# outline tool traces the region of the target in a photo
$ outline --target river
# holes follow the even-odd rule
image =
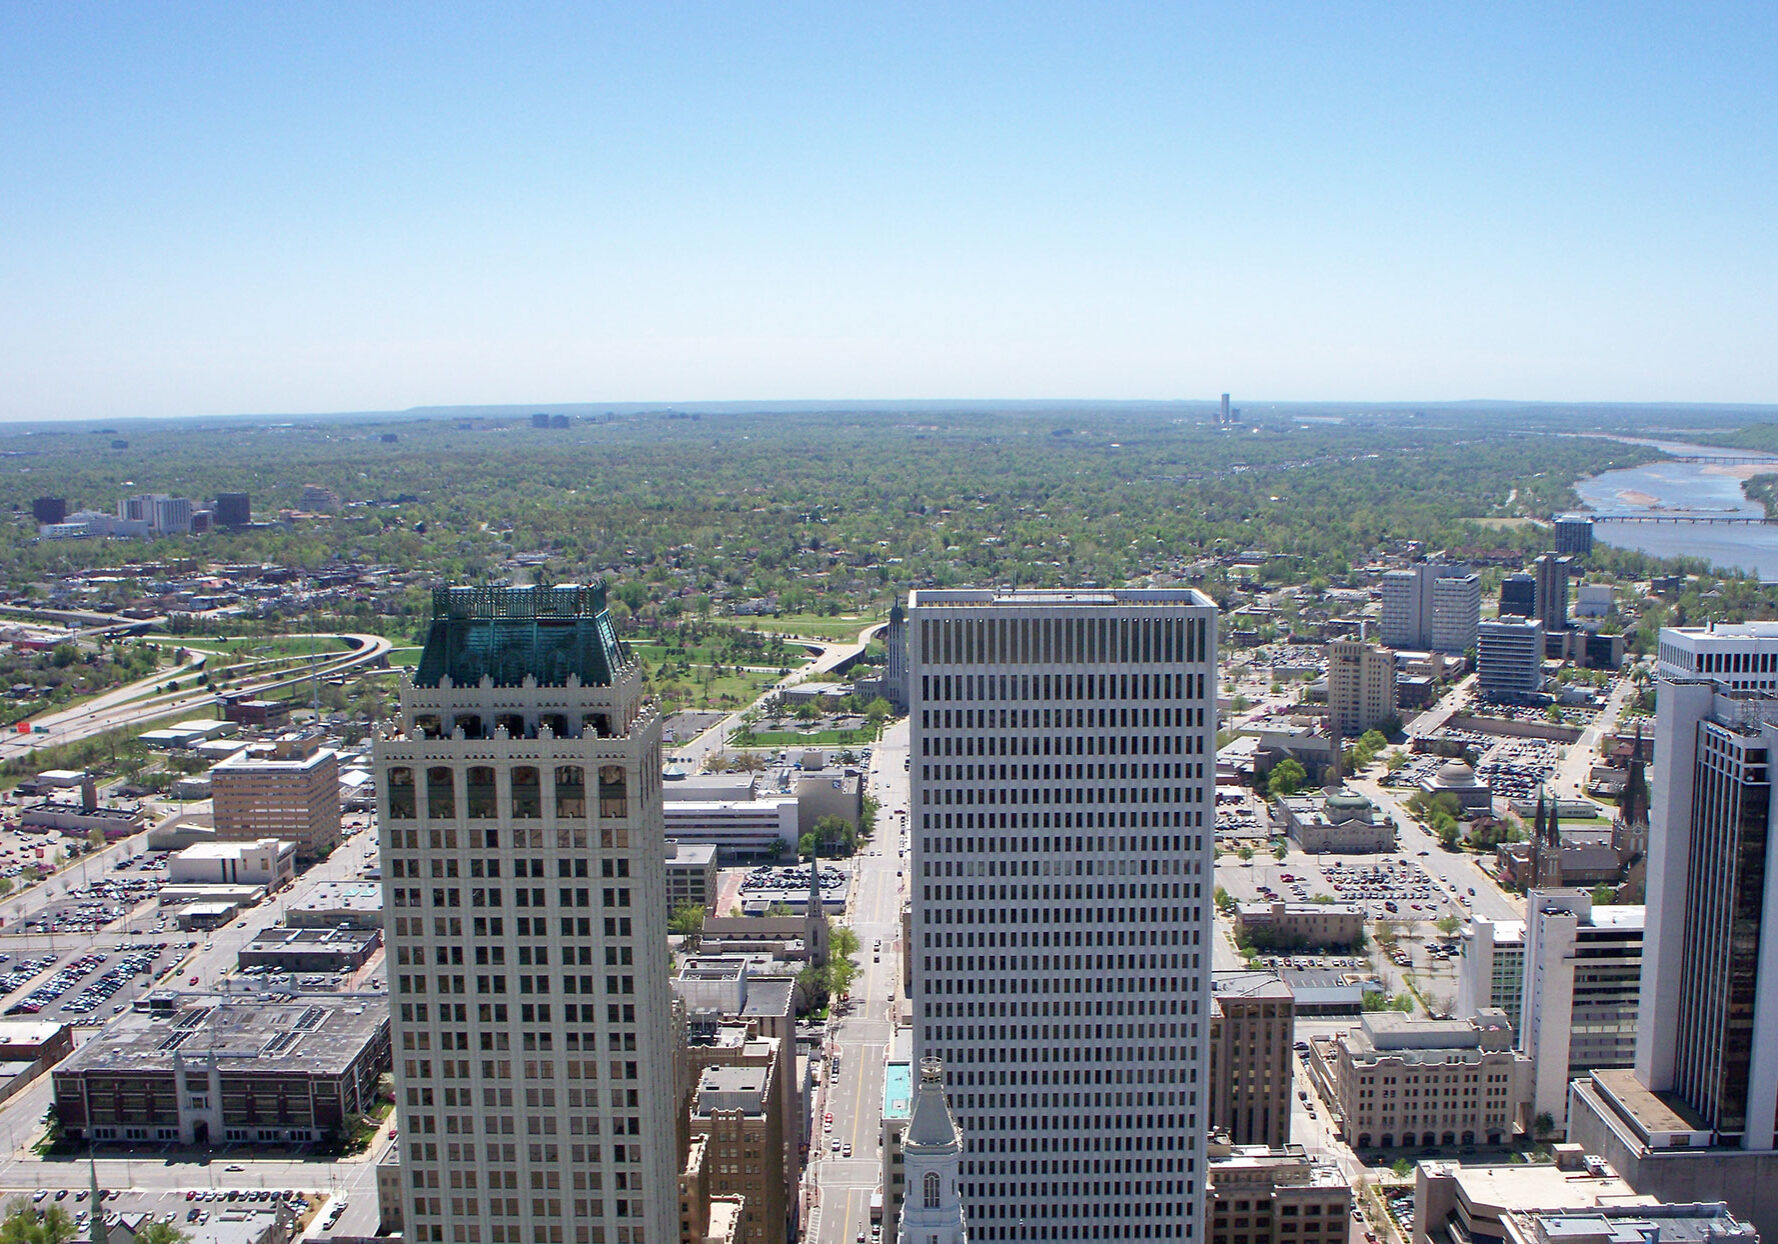
[[[1590,510],[1623,514],[1659,509],[1721,514],[1763,516],[1764,506],[1745,497],[1740,481],[1750,474],[1778,472],[1778,456],[1668,441],[1615,438],[1648,445],[1674,455],[1731,455],[1762,459],[1760,464],[1751,466],[1664,461],[1575,481],[1574,487]],[[1717,567],[1739,569],[1756,575],[1763,581],[1778,581],[1778,525],[1671,525],[1596,522],[1595,540],[1664,557],[1687,556],[1704,558]]]

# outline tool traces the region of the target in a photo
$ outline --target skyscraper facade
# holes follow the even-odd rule
[[[672,1064],[659,717],[644,693],[642,671],[615,637],[601,585],[544,588],[436,590],[429,635],[413,679],[401,686],[399,726],[373,745],[380,794],[396,1090],[402,1106],[402,1200],[406,1237],[428,1244],[671,1244],[677,1237],[676,1098]]]
[[[949,1073],[952,1103],[968,1143],[960,1176],[971,1235],[978,1240],[1203,1239],[1204,1139],[1207,1128],[1217,611],[1207,597],[1192,591],[916,591],[909,599],[912,993],[915,1059],[941,1058]]]
[[[1536,616],[1542,623],[1546,634],[1567,630],[1568,621],[1570,557],[1546,552],[1534,560],[1534,573],[1536,592]]]
[[[1397,677],[1393,651],[1361,641],[1339,640],[1328,644],[1327,688],[1330,720],[1343,736],[1353,738],[1395,717],[1397,704]]]
[[[1480,613],[1480,577],[1458,566],[1426,562],[1407,569],[1385,572],[1380,582],[1382,608],[1379,629],[1383,644],[1400,649],[1462,653],[1474,645]]]
[[[1778,623],[1753,623],[1721,628],[1669,628],[1661,631],[1655,757],[1647,881],[1647,920],[1636,1076],[1649,1090],[1671,1093],[1697,1113],[1721,1143],[1766,1151],[1778,1144],[1778,941],[1763,927],[1767,912],[1778,909],[1768,844],[1773,819],[1770,766],[1778,740],[1778,699],[1761,689],[1737,690],[1736,681],[1759,682],[1778,651]]]

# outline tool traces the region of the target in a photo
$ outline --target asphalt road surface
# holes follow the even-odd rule
[[[818,1200],[804,1238],[822,1244],[852,1244],[862,1232],[868,1235],[870,1198],[882,1183],[881,1120],[885,1060],[893,1031],[893,1015],[902,998],[900,920],[904,879],[900,877],[905,819],[894,811],[907,808],[907,776],[902,764],[907,755],[908,725],[905,719],[888,728],[872,752],[871,792],[881,803],[875,836],[855,860],[856,876],[847,923],[859,937],[861,972],[852,989],[851,1009],[829,1026],[828,1049],[840,1051],[839,1069],[828,1078],[813,1116],[815,1130],[810,1152]],[[850,1159],[831,1151],[834,1140],[853,1146]],[[822,1112],[834,1114],[832,1131],[822,1131]]]

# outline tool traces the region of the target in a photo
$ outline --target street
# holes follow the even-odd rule
[[[876,832],[855,860],[856,874],[848,923],[859,939],[861,971],[852,988],[852,1003],[845,1015],[830,1024],[826,1048],[840,1051],[839,1068],[825,1081],[821,1099],[811,1113],[816,1131],[810,1149],[817,1201],[804,1238],[824,1244],[849,1244],[868,1231],[869,1201],[881,1182],[882,1158],[879,1149],[885,1059],[901,994],[901,932],[903,819],[894,809],[906,809],[908,783],[905,768],[909,730],[906,718],[890,726],[873,748],[869,791],[880,803]],[[834,1140],[853,1146],[850,1159],[831,1151]],[[835,1115],[831,1133],[820,1130],[823,1111]]]

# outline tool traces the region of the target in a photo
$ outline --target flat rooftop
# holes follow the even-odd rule
[[[911,1117],[912,1078],[911,1065],[904,1061],[891,1061],[885,1065],[883,1116],[885,1120],[905,1120]]]
[[[289,1074],[334,1075],[342,1073],[389,1022],[389,1003],[383,994],[348,995],[258,996],[251,999],[211,994],[177,995],[173,1014],[161,1016],[127,1010],[58,1066],[57,1073],[120,1073],[171,1072],[176,1057],[216,1057],[223,1073],[274,1072]]]
[[[1593,1081],[1610,1096],[1617,1107],[1626,1112],[1645,1133],[1701,1132],[1710,1130],[1704,1120],[1673,1095],[1652,1092],[1637,1080],[1633,1068],[1599,1070],[1592,1073]]]
[[[908,607],[961,606],[1007,607],[1170,606],[1215,607],[1211,599],[1194,589],[1037,590],[998,591],[989,589],[963,589],[945,590],[917,589],[909,593]]]
[[[255,952],[283,950],[300,950],[318,947],[345,949],[360,949],[374,942],[378,936],[378,931],[365,929],[338,929],[277,927],[261,931],[244,949]]]
[[[1499,1212],[1572,1210],[1611,1205],[1650,1206],[1660,1204],[1656,1198],[1637,1194],[1629,1184],[1607,1167],[1602,1175],[1585,1170],[1563,1170],[1552,1164],[1462,1165],[1452,1162],[1427,1162],[1424,1166],[1455,1178],[1463,1199],[1472,1205]]]
[[[1294,996],[1290,988],[1276,973],[1250,970],[1212,971],[1212,990],[1215,997],[1239,997],[1288,1001]]]
[[[298,899],[288,904],[291,909],[318,911],[347,910],[366,912],[382,911],[382,887],[376,883],[322,882],[313,886]]]

